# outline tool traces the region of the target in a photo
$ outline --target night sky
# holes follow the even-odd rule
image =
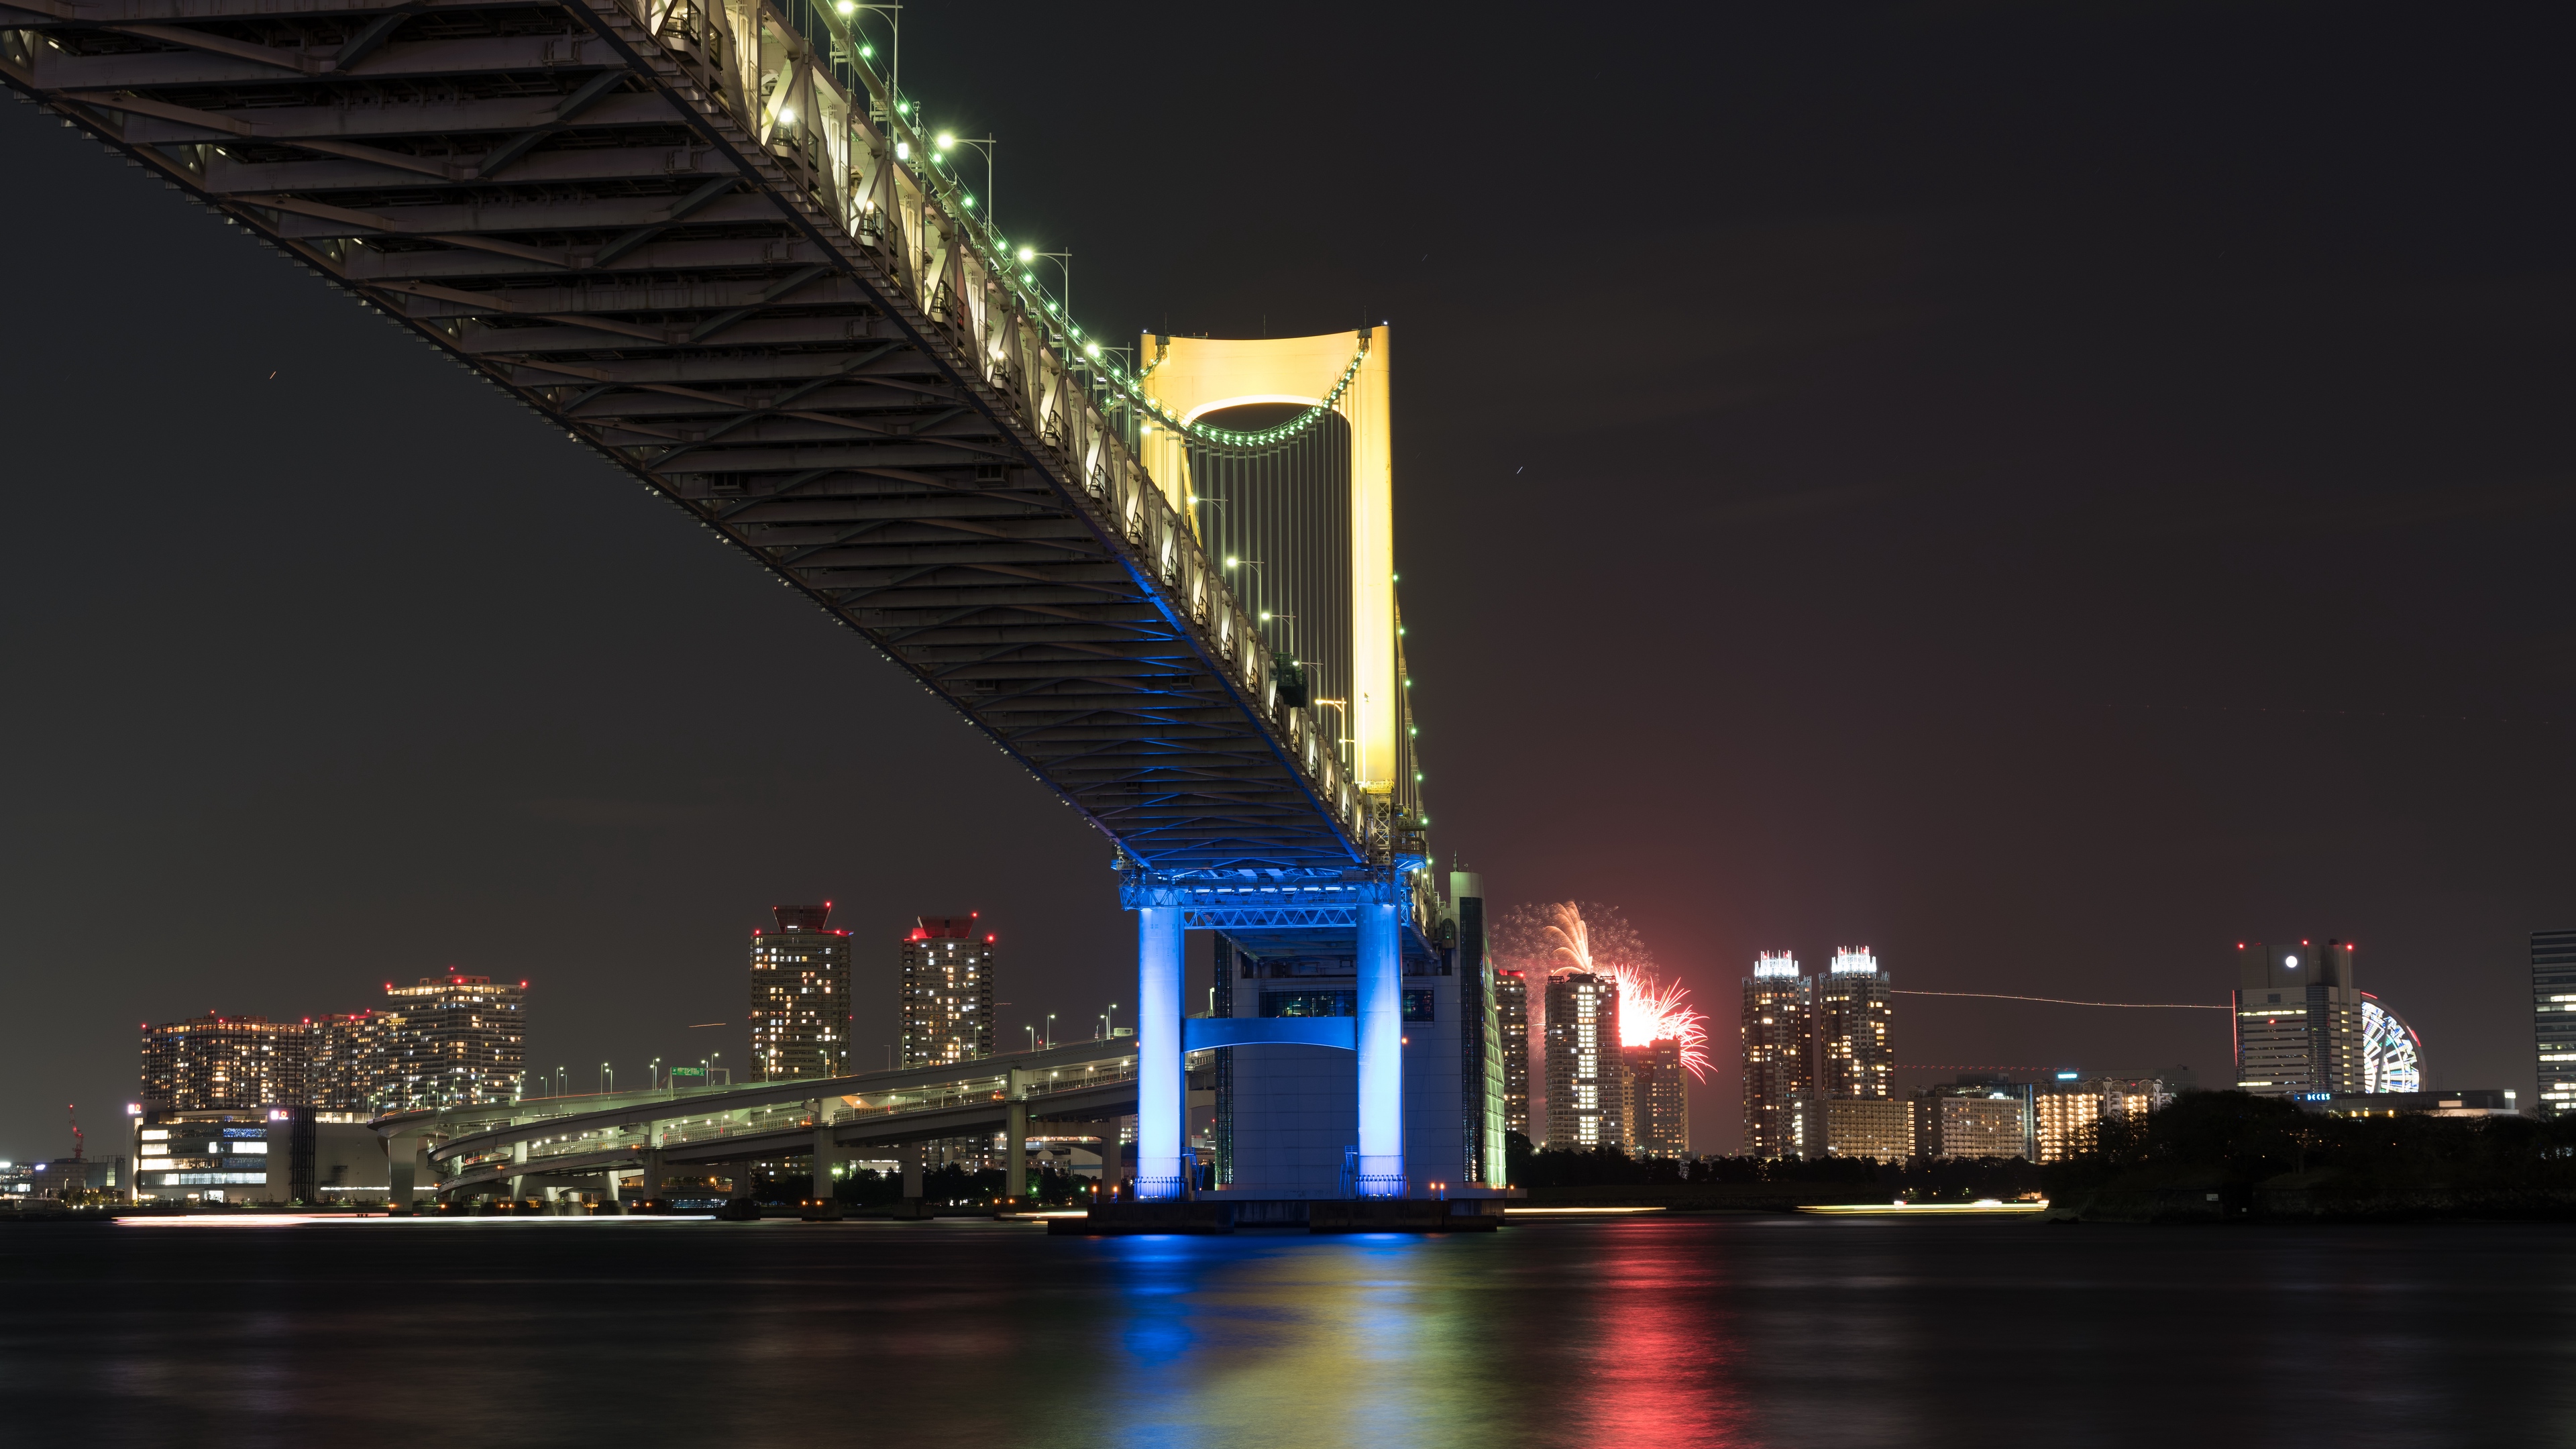
[[[1736,1146],[1735,996],[1756,950],[1873,946],[1901,988],[2222,1003],[2239,940],[2337,936],[2359,942],[2359,978],[2423,1031],[2431,1085],[2532,1090],[2524,937],[2576,923],[2576,616],[2569,400],[2576,279],[2566,35],[2538,6],[1817,4],[1732,21],[1645,7],[1246,9],[921,3],[909,7],[903,77],[939,125],[998,137],[998,221],[1073,256],[1077,311],[1091,329],[1287,335],[1393,323],[1400,567],[1437,850],[1484,872],[1493,904],[1568,896],[1617,904],[1709,1010],[1718,1069],[1693,1101],[1701,1150]],[[214,1010],[292,1016],[375,1005],[383,986],[452,967],[530,981],[530,1068],[639,1083],[648,1057],[743,1059],[744,940],[772,903],[830,897],[859,939],[859,1064],[893,1038],[895,940],[914,914],[980,910],[1000,938],[1007,1035],[1054,1010],[1067,1037],[1134,985],[1106,844],[893,667],[583,448],[29,106],[0,106],[9,526],[1,530],[0,1157],[66,1153],[65,1102],[104,1144],[134,1092],[137,1025]],[[1907,1063],[2232,1073],[2223,1012],[2127,1012],[1900,997],[1896,1041]]]

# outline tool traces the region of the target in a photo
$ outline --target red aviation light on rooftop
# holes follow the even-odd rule
[[[997,941],[997,936],[989,932],[985,939],[989,945]]]

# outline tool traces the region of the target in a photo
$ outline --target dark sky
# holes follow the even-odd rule
[[[2360,942],[2360,977],[2423,1030],[2436,1084],[2532,1089],[2524,935],[2576,922],[2576,601],[2571,601],[2570,327],[2576,316],[2567,36],[2534,6],[1987,4],[1670,8],[1043,6],[928,0],[910,7],[904,77],[942,123],[996,135],[1004,228],[1071,251],[1088,326],[1279,336],[1391,320],[1397,384],[1398,547],[1438,848],[1484,870],[1495,903],[1568,896],[1618,903],[1710,1009],[1720,1070],[1694,1101],[1703,1151],[1737,1142],[1733,995],[1756,949],[1870,944],[1905,988],[2222,1002],[2239,939],[2337,935]],[[981,909],[1001,937],[1009,1023],[1132,997],[1132,954],[1102,842],[891,667],[584,450],[27,106],[0,107],[9,526],[1,532],[0,1157],[63,1152],[62,1104],[107,1137],[133,1089],[136,1023],[198,1013],[344,1011],[447,965],[530,981],[533,1068],[742,1052],[743,938],[772,902],[830,896],[859,937],[861,1062],[891,1036],[893,940],[912,914]],[[1921,1063],[2229,1070],[2225,1016],[1903,999],[1899,1054]]]

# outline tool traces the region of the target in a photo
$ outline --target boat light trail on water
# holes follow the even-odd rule
[[[1993,993],[1941,991],[1905,990],[1891,989],[1891,994],[2012,1000],[2071,1005],[2128,1009],[2188,1009],[2230,1011],[2233,1007],[2223,1004],[2215,1005],[2199,1003],[2129,1003],[2079,1000]]]

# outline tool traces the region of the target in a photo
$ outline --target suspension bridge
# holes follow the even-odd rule
[[[1086,333],[1037,268],[1040,252],[999,232],[869,29],[890,7],[802,0],[13,0],[0,7],[0,79],[26,99],[579,441],[912,674],[1114,844],[1123,902],[1138,918],[1137,1191],[1149,1199],[1190,1193],[1183,1054],[1192,1047],[1319,1043],[1351,1051],[1358,1112],[1343,1179],[1355,1196],[1421,1196],[1431,1182],[1500,1181],[1499,1127],[1407,1168],[1403,973],[1439,952],[1391,539],[1390,330],[1255,341],[1146,335],[1129,347]],[[1182,941],[1191,928],[1218,930],[1244,952],[1347,958],[1357,978],[1349,1020],[1186,1020]]]

